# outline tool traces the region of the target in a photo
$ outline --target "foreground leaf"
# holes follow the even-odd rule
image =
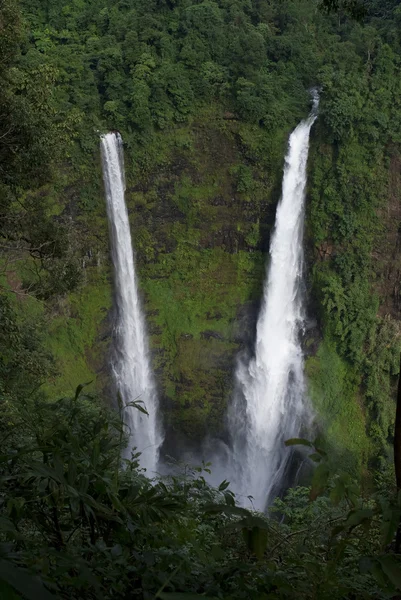
[[[47,590],[40,581],[31,575],[26,571],[17,567],[8,561],[4,560],[0,560],[0,580],[4,581],[21,594],[28,600],[56,600],[56,597]]]
[[[165,593],[163,592],[159,594],[159,596],[162,600],[197,600],[201,599],[206,600],[217,600],[214,598],[205,596],[197,594],[189,593]]]

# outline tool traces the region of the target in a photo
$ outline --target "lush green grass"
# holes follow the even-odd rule
[[[306,363],[306,371],[308,379],[310,396],[322,430],[325,442],[333,452],[334,460],[341,463],[343,468],[347,469],[357,476],[365,470],[373,446],[366,433],[366,417],[360,392],[360,377],[337,353],[333,342],[327,339],[320,346],[316,355],[308,359]]]
[[[202,435],[207,424],[211,427],[219,428],[229,392],[231,388],[233,359],[239,348],[234,336],[238,330],[238,308],[246,303],[259,297],[264,274],[264,256],[259,252],[250,254],[240,250],[236,255],[225,252],[220,248],[198,250],[188,243],[179,245],[176,251],[165,256],[162,265],[153,265],[152,276],[142,280],[142,286],[146,295],[147,307],[152,309],[151,328],[158,332],[151,337],[152,348],[163,349],[163,354],[156,354],[155,368],[162,368],[162,381],[165,394],[173,401],[174,411],[170,416],[176,427],[196,436]]]
[[[106,278],[102,278],[99,280],[88,284],[79,291],[72,294],[58,303],[56,316],[50,320],[46,344],[55,357],[59,373],[53,380],[48,382],[44,390],[53,396],[69,394],[78,384],[93,381],[95,386],[101,389],[102,379],[97,373],[105,359],[108,342],[101,339],[101,332],[111,304],[111,288]]]

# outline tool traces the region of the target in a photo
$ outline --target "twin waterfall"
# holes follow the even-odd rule
[[[290,136],[288,152],[285,161],[282,191],[282,197],[277,208],[275,230],[271,240],[270,261],[262,306],[257,325],[255,356],[248,364],[240,363],[237,369],[237,393],[229,413],[229,425],[233,449],[231,472],[234,489],[242,496],[253,496],[255,509],[264,510],[274,498],[280,488],[292,452],[283,444],[287,439],[299,436],[301,428],[307,422],[308,414],[305,391],[303,355],[300,342],[304,321],[302,290],[304,209],[310,130],[317,117],[319,96],[314,92],[312,111],[308,119],[300,123]]]
[[[300,341],[304,323],[302,290],[304,209],[310,130],[317,116],[319,98],[316,92],[313,97],[313,109],[308,119],[302,121],[290,136],[284,171],[282,197],[277,209],[275,230],[271,241],[270,260],[262,307],[258,320],[255,354],[251,360],[238,366],[236,376],[236,393],[228,414],[231,443],[225,477],[231,481],[232,488],[240,498],[252,495],[255,508],[264,510],[278,492],[286,474],[291,453],[284,445],[286,439],[299,436],[302,428],[307,423],[309,413],[305,390],[303,357]],[[112,257],[115,271],[116,339],[116,356],[113,366],[115,381],[124,405],[125,421],[130,430],[131,448],[135,446],[142,453],[140,462],[151,476],[157,470],[158,453],[162,440],[157,418],[158,404],[149,363],[146,333],[138,295],[128,215],[124,197],[125,187],[122,141],[119,134],[110,133],[101,137],[103,172],[110,232]],[[129,404],[136,400],[143,401],[149,416],[143,414]]]
[[[159,447],[162,440],[157,419],[158,403],[148,355],[147,337],[137,287],[128,214],[125,202],[125,185],[124,164],[122,140],[119,134],[110,133],[101,137],[103,174],[110,234],[111,251],[115,275],[115,298],[116,316],[114,332],[115,338],[115,357],[113,365],[114,379],[123,404],[124,421],[128,429],[130,442],[128,449],[128,457],[135,446],[140,453],[140,466],[146,468],[149,476],[153,476],[157,468]],[[144,414],[129,404],[135,401],[143,403],[149,415]]]

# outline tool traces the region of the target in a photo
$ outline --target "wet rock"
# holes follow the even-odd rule
[[[206,340],[210,339],[223,340],[224,338],[221,334],[215,331],[209,330],[205,330],[207,331],[201,332],[201,335],[202,339],[206,339]]]

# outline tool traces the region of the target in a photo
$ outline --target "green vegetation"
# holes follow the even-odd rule
[[[226,480],[215,490],[204,482],[208,464],[198,468],[178,467],[175,475],[150,482],[138,468],[136,459],[121,461],[125,433],[117,415],[109,412],[79,386],[74,397],[50,403],[31,399],[3,410],[0,419],[0,431],[3,441],[0,463],[0,596],[14,600],[98,599],[159,598],[166,600],[203,598],[295,600],[391,599],[401,590],[400,559],[390,548],[400,515],[392,486],[383,475],[376,493],[363,494],[350,476],[343,472],[331,473],[325,453],[305,440],[293,440],[289,443],[310,445],[316,468],[311,488],[295,488],[282,500],[277,500],[269,517],[238,506]]]
[[[392,554],[400,511],[388,456],[394,417],[394,387],[399,368],[401,291],[399,242],[401,178],[401,13],[398,0],[203,0],[20,0],[0,0],[0,442],[0,596],[12,600],[165,598],[353,600],[394,598],[401,590],[399,555]],[[310,447],[316,467],[310,488],[296,488],[277,501],[269,518],[238,507],[226,481],[215,491],[206,484],[204,469],[178,468],[175,476],[150,482],[136,462],[121,460],[125,437],[119,416],[109,411],[107,360],[110,337],[111,273],[98,146],[100,132],[119,128],[125,143],[127,197],[156,374],[168,431],[176,429],[194,440],[219,429],[232,386],[235,356],[250,336],[265,273],[265,257],[279,194],[286,141],[292,128],[308,112],[310,86],[321,88],[321,112],[313,132],[306,227],[310,311],[317,319],[317,328],[307,336],[307,376],[323,444],[294,441]],[[65,398],[79,381],[91,381],[96,393]]]
[[[351,473],[356,477],[363,473],[369,457],[372,453],[371,442],[367,434],[367,426],[365,413],[359,387],[360,377],[336,352],[334,344],[326,339],[320,346],[316,356],[309,358],[306,364],[306,371],[310,384],[310,393],[313,405],[323,420],[321,426],[327,444],[332,448],[340,463]]]
[[[226,1],[156,0],[27,1],[2,0],[0,7],[0,208],[1,296],[9,329],[18,332],[21,348],[17,358],[0,348],[7,369],[21,369],[21,389],[31,385],[26,347],[31,336],[43,368],[40,393],[49,398],[67,393],[76,382],[93,380],[98,394],[107,394],[106,367],[110,334],[111,274],[98,145],[100,131],[119,128],[125,143],[127,196],[153,356],[167,426],[195,439],[219,429],[232,388],[234,359],[251,333],[265,272],[265,257],[281,184],[283,154],[290,130],[308,112],[310,86],[321,87],[321,112],[313,133],[306,233],[311,309],[319,324],[306,342],[316,350],[308,360],[310,393],[330,446],[353,475],[367,472],[388,455],[394,412],[394,387],[400,349],[399,314],[399,213],[401,137],[400,11],[395,0],[350,2],[295,0]]]
[[[50,349],[58,364],[61,373],[53,380],[46,383],[45,390],[52,394],[66,394],[73,383],[68,377],[78,377],[80,381],[89,381],[94,376],[92,371],[88,368],[88,362],[94,366],[103,364],[102,355],[106,354],[108,345],[106,341],[101,342],[101,334],[105,314],[111,305],[110,289],[106,281],[104,286],[87,284],[80,293],[71,293],[62,305],[57,305],[57,315],[51,319],[48,328],[48,337],[46,345]],[[87,353],[91,351],[91,355],[87,358]]]
[[[319,74],[327,97],[323,105],[312,161],[308,229],[314,246],[312,276],[313,292],[319,303],[318,309],[326,346],[334,343],[333,349],[347,364],[349,385],[356,385],[354,403],[361,403],[367,431],[375,443],[375,451],[385,455],[387,442],[391,433],[391,415],[394,411],[392,378],[398,371],[400,348],[399,327],[397,323],[397,298],[392,288],[392,277],[384,263],[376,258],[381,256],[383,244],[389,256],[394,252],[392,228],[398,227],[392,220],[400,217],[391,213],[395,195],[399,195],[401,189],[393,177],[394,162],[400,137],[401,113],[399,109],[400,70],[399,44],[391,44],[392,22],[374,18],[365,27],[354,25],[351,35],[345,64],[343,56],[334,54],[332,64],[323,66]],[[383,270],[387,271],[388,283],[383,281]]]

